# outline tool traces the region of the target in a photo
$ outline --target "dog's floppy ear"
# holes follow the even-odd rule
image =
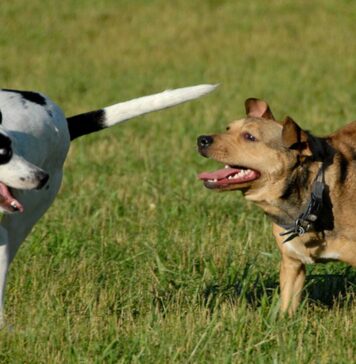
[[[291,118],[288,115],[283,122],[282,137],[283,144],[289,149],[298,150],[301,155],[306,156],[311,156],[312,152],[309,143],[309,135],[306,131],[302,130],[298,124]]]
[[[245,107],[247,116],[254,117],[269,119],[275,120],[275,119],[270,109],[268,104],[263,100],[262,100],[255,98],[250,98],[245,101]]]

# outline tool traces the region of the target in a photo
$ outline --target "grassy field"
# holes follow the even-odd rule
[[[20,250],[11,268],[6,300],[7,319],[12,328],[0,331],[0,363],[356,363],[356,337],[355,272],[341,263],[308,267],[309,278],[302,309],[291,319],[278,319],[278,276],[279,254],[273,240],[268,219],[254,206],[245,202],[239,193],[217,194],[204,189],[196,179],[197,172],[215,168],[216,164],[200,157],[196,152],[195,139],[200,134],[223,130],[228,122],[243,114],[243,102],[248,97],[266,98],[278,119],[290,114],[305,128],[322,135],[356,118],[356,3],[344,0],[289,1],[177,0],[77,0],[45,1],[5,0],[0,2],[0,87],[43,91],[62,106],[68,115],[95,109],[118,101],[171,88],[209,82],[222,84],[216,92],[198,101],[144,117],[73,143],[66,165],[66,175],[60,195]]]

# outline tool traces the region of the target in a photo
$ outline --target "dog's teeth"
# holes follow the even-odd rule
[[[251,172],[251,170],[247,169],[249,170],[240,170],[239,172],[229,176],[228,177],[229,180],[233,179],[237,179],[241,178],[245,176]]]
[[[18,210],[18,207],[16,202],[14,201],[13,201],[9,204],[16,210]]]
[[[225,165],[224,169],[225,168],[226,169],[230,168],[229,165]]]
[[[237,179],[242,178],[251,173],[251,170],[249,169],[242,169],[244,170],[240,170],[239,172],[234,174],[227,177],[228,180],[235,179]]]

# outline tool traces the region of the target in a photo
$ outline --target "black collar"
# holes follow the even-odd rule
[[[312,189],[311,196],[307,205],[303,212],[299,216],[292,224],[284,225],[279,225],[287,231],[280,233],[280,236],[287,236],[283,243],[290,241],[296,237],[304,235],[305,233],[315,229],[315,224],[319,217],[319,214],[322,208],[323,204],[323,196],[325,187],[324,174],[324,166],[322,165],[319,170],[315,179],[313,183]]]

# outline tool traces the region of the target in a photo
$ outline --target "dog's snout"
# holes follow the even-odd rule
[[[40,189],[44,187],[49,179],[49,174],[43,171],[39,171],[41,172],[38,172],[36,178],[37,178],[39,182],[36,188],[36,189]]]
[[[204,135],[200,136],[199,136],[197,140],[197,144],[199,148],[206,148],[210,146],[213,142],[214,140],[212,136]]]

